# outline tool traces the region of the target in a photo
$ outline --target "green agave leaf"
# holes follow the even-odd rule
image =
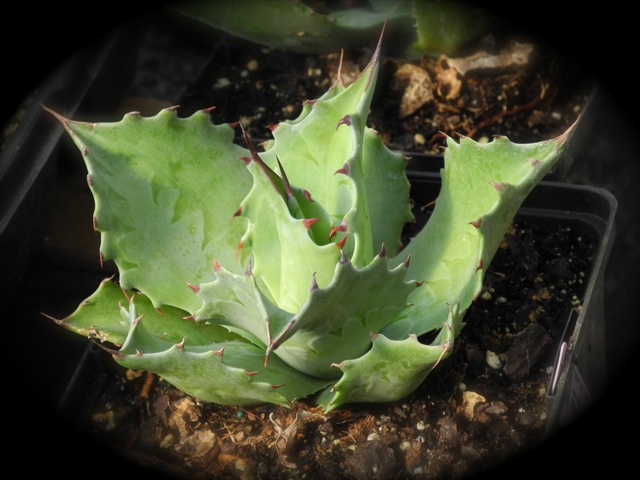
[[[291,319],[293,315],[273,305],[262,293],[257,287],[255,280],[250,271],[243,275],[234,274],[221,266],[216,266],[216,280],[200,285],[197,289],[197,295],[202,299],[202,307],[195,313],[194,317],[197,323],[224,325],[263,349],[263,362],[266,357],[266,348],[269,343],[270,321],[275,325],[286,325]]]
[[[228,326],[235,332],[264,349],[265,362],[276,356],[297,370],[316,377],[332,379],[339,376],[339,372],[331,367],[332,363],[362,355],[371,345],[371,332],[377,332],[405,308],[408,294],[418,287],[417,282],[405,281],[407,265],[403,264],[392,270],[388,268],[389,260],[383,250],[367,267],[358,270],[344,255],[335,266],[331,283],[325,288],[319,288],[314,280],[307,288],[308,299],[295,315],[275,306],[262,294],[250,271],[242,276],[234,274],[219,266],[216,270],[217,280],[199,286],[197,294],[203,301],[203,306],[196,314],[196,321]]]
[[[127,338],[119,351],[112,353],[117,362],[129,368],[154,372],[181,390],[199,399],[222,404],[245,405],[268,402],[287,406],[297,398],[305,397],[326,386],[327,382],[303,375],[276,358],[268,369],[264,364],[264,350],[252,344],[238,340],[206,344],[193,343],[186,336],[176,344],[154,335],[145,327],[146,321],[138,313],[134,300],[121,308],[121,314],[130,327]]]
[[[353,208],[355,200],[355,187],[349,175],[335,173],[342,171],[349,160],[353,161],[362,154],[362,132],[364,125],[359,124],[357,129],[341,128],[343,124],[348,124],[349,117],[367,115],[378,69],[378,61],[376,57],[349,88],[339,82],[333,85],[329,91],[315,101],[307,104],[298,118],[292,121],[281,122],[273,130],[273,140],[267,143],[261,157],[270,168],[275,169],[279,160],[290,183],[306,190],[331,216],[334,225],[339,225],[347,213]]]
[[[371,344],[371,332],[375,333],[395,318],[397,314],[405,308],[408,295],[418,287],[415,281],[405,281],[407,266],[403,264],[389,270],[389,261],[384,250],[365,268],[356,268],[344,255],[336,266],[332,281],[326,288],[312,287],[308,300],[288,324],[278,326],[272,348],[277,356],[298,370],[324,378],[336,378],[340,373],[330,365],[337,362],[357,357],[365,353]]]
[[[496,17],[483,7],[475,6],[473,2],[453,0],[421,0],[413,2],[415,25],[418,39],[408,49],[421,53],[425,53],[437,56],[444,54],[454,54],[470,42],[487,33],[496,21]]]
[[[318,245],[310,235],[309,230],[303,220],[295,218],[291,215],[286,202],[272,182],[272,177],[266,174],[257,161],[253,161],[247,166],[254,179],[253,187],[241,205],[241,216],[248,220],[248,229],[241,241],[242,249],[247,248],[253,260],[252,271],[262,291],[278,307],[293,313],[298,311],[308,296],[309,287],[314,274],[321,283],[326,284],[331,280],[334,267],[340,257],[339,249],[332,243]]]
[[[413,292],[409,298],[409,307],[391,324],[383,329],[383,333],[391,338],[402,339],[409,334],[419,335],[438,328],[447,317],[449,305],[459,304],[461,311],[465,311],[481,289],[483,277],[507,229],[527,195],[549,171],[561,156],[570,133],[571,129],[555,139],[531,144],[515,144],[505,137],[499,137],[488,143],[479,143],[469,138],[462,138],[459,144],[449,138],[442,175],[442,186],[432,214],[425,228],[411,240],[402,253],[412,257],[408,275],[424,283],[424,287]],[[395,258],[393,264],[399,264],[403,258]]]
[[[144,118],[137,114],[127,114],[121,121],[113,123],[86,123],[76,122],[57,116],[82,152],[88,171],[89,184],[95,200],[96,227],[101,233],[101,253],[105,259],[114,259],[119,271],[120,282],[125,289],[135,288],[144,292],[156,307],[170,305],[192,312],[201,305],[186,283],[196,284],[213,279],[212,258],[217,259],[231,269],[242,270],[234,261],[237,243],[246,227],[241,220],[231,222],[234,213],[251,187],[252,179],[243,162],[238,159],[247,154],[247,150],[232,144],[233,131],[229,125],[212,125],[207,111],[197,112],[188,118],[179,118],[174,110],[164,109],[154,117]]]
[[[413,24],[412,11],[412,1],[408,0],[370,0],[366,3],[370,8],[370,10],[362,8],[346,8],[341,10],[337,10],[327,15],[327,18],[331,20],[341,27],[355,29],[353,30],[366,29],[372,33],[371,39],[377,34],[386,22],[390,23],[395,27],[406,29]]]
[[[371,403],[391,402],[404,398],[416,389],[439,362],[450,355],[453,347],[453,342],[461,321],[462,315],[456,306],[450,309],[448,319],[438,336],[431,345],[423,345],[414,334],[403,340],[392,340],[381,334],[374,336],[372,348],[360,358],[344,361],[334,366],[343,372],[342,378],[332,387],[320,394],[318,402],[328,412],[346,403],[366,402]]]
[[[153,336],[168,342],[176,343],[185,338],[189,339],[190,344],[204,345],[238,339],[238,335],[231,333],[225,328],[218,325],[196,325],[194,321],[184,320],[188,313],[183,310],[171,306],[164,307],[161,311],[155,308],[149,299],[142,293],[124,290],[110,279],[105,279],[94,293],[82,302],[74,312],[66,318],[56,321],[62,326],[81,335],[97,339],[102,342],[109,342],[118,346],[123,344],[129,332],[130,326],[128,321],[123,320],[119,312],[119,306],[128,304],[134,297],[138,315],[144,316],[146,328]]]
[[[365,126],[379,68],[380,44],[371,61],[355,82],[347,87],[338,82],[326,93],[314,102],[307,103],[297,120],[280,122],[273,131],[274,140],[267,143],[261,157],[272,169],[280,161],[291,184],[302,188],[330,214],[334,226],[346,231],[347,240],[342,248],[355,265],[362,267],[368,264],[384,244],[392,255],[401,247],[400,236],[403,226],[412,219],[409,203],[409,183],[405,174],[406,158],[388,149],[374,131]],[[337,234],[335,241],[342,240],[341,234]]]
[[[402,248],[401,234],[404,226],[414,220],[410,204],[410,184],[405,172],[407,158],[400,154],[391,151],[382,142],[380,136],[368,127],[365,131],[362,167],[363,195],[368,206],[368,214],[371,231],[371,244],[375,253],[383,244],[391,256],[395,256]]]

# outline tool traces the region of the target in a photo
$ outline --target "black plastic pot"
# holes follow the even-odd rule
[[[5,127],[9,132],[0,149],[0,289],[10,297],[29,266],[34,250],[42,240],[51,217],[57,169],[57,161],[63,129],[60,124],[44,113],[42,106],[47,106],[68,117],[72,117],[80,110],[97,113],[109,106],[120,97],[131,80],[132,68],[123,68],[135,60],[136,50],[129,47],[136,42],[135,32],[122,28],[115,31],[101,42],[89,45],[41,82],[40,86],[27,98]]]
[[[569,225],[576,236],[584,235],[596,241],[597,249],[580,308],[566,312],[567,320],[562,338],[558,340],[554,364],[546,395],[547,413],[547,435],[552,435],[575,420],[597,399],[605,393],[607,385],[607,368],[606,341],[607,319],[604,302],[605,292],[605,271],[615,236],[615,216],[617,208],[617,200],[607,189],[549,181],[542,181],[528,196],[516,216],[532,222]],[[440,187],[439,174],[412,171],[408,174],[415,192],[419,192],[421,200],[428,201],[435,198]]]
[[[64,332],[40,313],[55,314],[71,311],[106,272],[88,272],[82,264],[73,263],[49,250],[49,240],[56,217],[69,218],[60,245],[73,252],[78,230],[92,228],[74,220],[74,215],[82,205],[72,200],[65,212],[61,210],[62,199],[67,193],[62,181],[75,166],[67,154],[74,146],[60,123],[44,110],[43,105],[67,117],[102,115],[119,102],[133,78],[140,32],[129,26],[120,26],[104,37],[85,44],[83,48],[40,81],[39,85],[5,124],[5,135],[0,153],[0,296],[2,300],[5,337],[10,339],[5,350],[9,363],[5,366],[7,391],[17,392],[21,398],[15,416],[23,422],[17,430],[26,435],[34,428],[49,430],[49,422],[55,424],[55,405],[63,392],[86,344],[83,338],[65,337]],[[50,341],[57,336],[61,343]]]

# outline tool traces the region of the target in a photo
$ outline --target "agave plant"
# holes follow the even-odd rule
[[[100,258],[113,260],[118,269],[118,278],[107,279],[69,316],[56,322],[101,344],[124,367],[154,372],[183,391],[207,402],[240,405],[267,403],[286,405],[303,397],[329,411],[349,402],[387,402],[401,399],[417,388],[439,361],[450,354],[467,310],[482,288],[483,276],[522,201],[559,159],[570,131],[552,140],[518,145],[501,136],[483,144],[468,138],[448,139],[441,189],[429,221],[420,232],[403,245],[402,228],[413,220],[405,157],[388,149],[374,130],[365,125],[379,69],[380,45],[356,82],[346,87],[340,79],[319,99],[305,102],[298,118],[270,127],[274,138],[256,147],[244,133],[245,146],[233,142],[236,124],[213,124],[207,108],[183,119],[175,108],[168,108],[149,118],[131,112],[115,123],[75,122],[49,110],[62,124],[79,149],[87,167],[89,186],[95,201],[94,225],[101,235]]]

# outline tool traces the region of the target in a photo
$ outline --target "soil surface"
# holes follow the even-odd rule
[[[556,225],[551,228],[519,219],[508,233],[487,274],[484,292],[466,314],[466,324],[450,357],[440,363],[418,390],[402,401],[387,405],[349,405],[327,415],[301,401],[289,409],[272,406],[233,408],[204,403],[188,397],[154,375],[119,369],[107,358],[113,377],[83,425],[101,442],[135,462],[177,478],[330,478],[371,479],[402,478],[460,478],[485,471],[516,457],[544,440],[547,426],[546,402],[556,350],[571,309],[580,307],[596,240]],[[557,136],[578,118],[595,84],[553,53],[532,48],[522,63],[522,44],[512,37],[488,39],[477,51],[467,52],[460,64],[445,58],[424,58],[412,63],[385,55],[369,122],[389,147],[400,151],[439,154],[445,141],[442,133],[488,139],[493,135],[505,135],[515,141],[536,141]],[[212,116],[214,123],[241,121],[256,143],[269,137],[268,125],[296,117],[304,100],[318,98],[335,81],[340,57],[336,54],[315,56],[278,51],[224,36],[205,53],[215,59],[214,66],[199,70],[176,90],[157,70],[179,67],[180,51],[174,59],[166,54],[167,44],[178,50],[182,41],[166,41],[167,29],[157,29],[144,38],[139,71],[127,101],[152,100],[149,106],[180,104],[180,115],[215,106]],[[346,82],[364,68],[373,50],[365,48],[345,52],[341,71]],[[461,72],[481,49],[483,59],[503,61],[491,68]],[[424,91],[415,91],[407,81],[421,77]],[[415,211],[417,218],[426,215],[419,200]]]
[[[383,42],[380,72],[367,124],[380,133],[385,144],[396,151],[442,155],[446,135],[454,137],[461,135],[487,141],[495,135],[507,136],[514,142],[530,142],[550,139],[564,132],[584,111],[596,85],[594,80],[559,54],[511,35],[504,37],[497,35],[488,38],[472,49],[454,58],[443,55],[439,57],[424,56],[410,61],[388,53]],[[215,106],[212,116],[214,123],[241,121],[252,138],[258,141],[271,137],[268,127],[284,120],[297,118],[304,101],[316,99],[326,92],[338,78],[339,64],[342,82],[348,86],[365,67],[374,53],[371,47],[354,48],[344,51],[341,65],[339,52],[313,56],[272,49],[225,35],[213,48],[212,61],[181,96],[179,112],[186,116],[199,109]]]

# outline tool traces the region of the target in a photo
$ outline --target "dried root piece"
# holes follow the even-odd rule
[[[272,412],[269,417],[275,428],[277,433],[277,437],[275,441],[275,445],[282,464],[290,468],[296,468],[298,467],[287,458],[292,449],[298,433],[312,424],[322,423],[327,421],[327,417],[323,415],[304,410],[297,410],[294,421],[285,429],[275,420]]]

